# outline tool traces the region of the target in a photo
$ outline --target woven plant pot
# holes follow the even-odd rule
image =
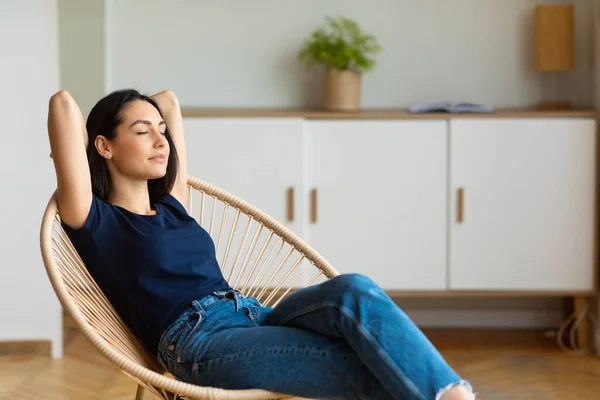
[[[355,111],[359,109],[361,104],[361,74],[353,71],[339,70],[330,69],[325,72],[323,83],[323,95],[324,109],[332,111]]]

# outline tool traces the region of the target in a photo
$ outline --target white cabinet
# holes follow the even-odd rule
[[[383,120],[366,119],[308,120],[301,118],[185,118],[185,126],[189,155],[189,173],[213,183],[235,194],[266,212],[304,239],[342,273],[356,272],[368,275],[388,291],[520,291],[546,293],[589,293],[595,289],[595,234],[596,124],[594,118],[470,118]],[[294,219],[288,220],[289,189],[293,191]]]
[[[310,244],[342,273],[356,272],[366,274],[388,290],[445,290],[447,280],[446,268],[447,178],[447,121],[438,120],[419,121],[345,120],[323,121],[315,120],[306,123],[307,138],[306,153],[307,199],[313,199],[313,189],[317,202],[309,204],[307,238]],[[317,219],[312,221],[314,205]]]
[[[449,290],[568,291],[588,291],[594,288],[594,256],[596,141],[596,128],[594,119],[453,119],[450,123],[450,207]]]

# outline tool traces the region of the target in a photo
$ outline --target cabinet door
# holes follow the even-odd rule
[[[348,121],[314,121],[307,124],[308,136],[307,172],[310,184],[310,199],[314,188],[316,195],[316,221],[309,220],[308,241],[341,273],[361,273],[370,277],[387,290],[442,290],[446,288],[447,153],[447,123],[443,121]]]
[[[188,169],[190,174],[214,184],[232,193],[260,209],[290,228],[300,228],[295,224],[297,217],[292,221],[288,220],[288,188],[294,188],[295,200],[299,198],[302,181],[302,145],[303,123],[302,119],[248,118],[184,118],[184,124],[188,153]]]
[[[290,118],[282,119],[268,118],[184,118],[184,124],[188,153],[188,168],[190,174],[207,181],[228,191],[263,211],[300,236],[302,225],[299,221],[299,213],[303,180],[302,163],[302,152],[303,120]],[[266,229],[258,231],[258,225],[242,215],[236,220],[236,211],[231,207],[227,209],[219,202],[215,209],[215,220],[211,222],[212,205],[212,199],[206,199],[204,220],[201,225],[210,233],[217,246],[217,254],[226,278],[232,284],[243,282],[255,264],[257,268],[252,272],[262,276],[271,268],[279,267],[279,260],[286,254],[277,248],[270,252],[278,244],[275,239],[269,237]],[[268,282],[259,280],[253,283],[258,286],[278,287],[279,279]],[[194,202],[191,214],[198,219],[199,205]],[[252,252],[246,252],[252,245],[255,232],[260,232]],[[282,287],[287,287],[296,277],[292,274]],[[245,230],[248,223],[252,224],[246,236]],[[260,253],[262,246],[268,246],[264,253]],[[250,259],[245,259],[247,254],[251,254]],[[231,236],[231,247],[227,244]],[[243,270],[243,277],[237,275]],[[247,269],[242,268],[247,263]]]
[[[596,135],[594,119],[485,119],[477,120],[457,119],[451,121],[450,262],[450,288],[457,290],[585,291],[593,288],[594,246],[595,164]]]

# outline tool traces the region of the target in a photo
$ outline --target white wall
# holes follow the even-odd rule
[[[177,92],[183,106],[236,107],[302,107],[319,105],[319,70],[307,70],[295,58],[304,39],[312,29],[323,22],[324,15],[342,14],[357,20],[365,30],[376,35],[385,50],[379,57],[379,66],[364,78],[363,107],[401,107],[417,103],[436,101],[474,101],[502,107],[526,107],[535,104],[541,94],[541,76],[534,71],[532,53],[533,7],[543,0],[307,0],[300,2],[273,0],[231,0],[224,2],[205,0],[106,0],[107,37],[106,70],[106,86],[108,90],[132,86],[151,92],[167,87]],[[563,74],[559,82],[562,94],[578,105],[592,104],[591,65],[591,0],[575,0],[576,10],[577,71]]]
[[[68,91],[77,102],[85,119],[93,106],[104,94],[104,0],[58,0],[58,8],[60,55],[60,88]]]
[[[49,156],[49,148],[46,122],[49,98],[58,88],[59,73],[56,4],[54,0],[0,1],[0,76],[2,80],[2,95],[0,99],[0,111],[2,122],[2,155],[0,159],[0,179],[2,183],[0,201],[0,253],[2,257],[0,263],[0,340],[55,340],[51,353],[57,358],[61,353],[61,310],[57,299],[52,290],[43,265],[39,244],[40,223],[46,205],[56,185],[53,165]]]

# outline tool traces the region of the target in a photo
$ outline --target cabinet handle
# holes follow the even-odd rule
[[[295,188],[291,187],[287,189],[287,218],[289,222],[293,222],[294,220],[294,189]]]
[[[312,189],[311,194],[311,222],[316,224],[317,220],[317,189]]]
[[[460,223],[464,221],[464,190],[463,188],[459,188],[457,192],[457,222],[459,222]]]

